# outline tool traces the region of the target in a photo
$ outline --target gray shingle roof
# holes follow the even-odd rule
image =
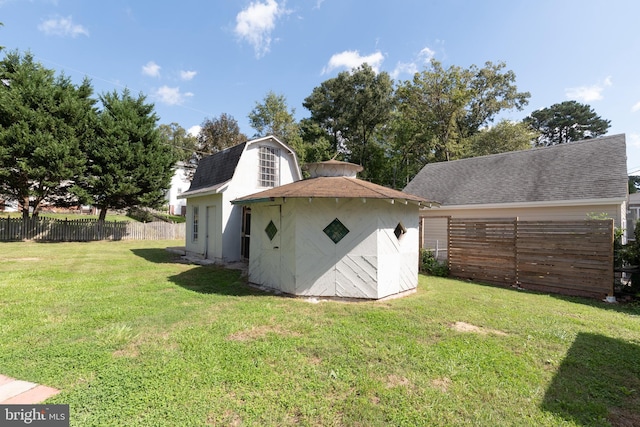
[[[193,192],[206,188],[210,188],[224,183],[228,181],[232,178],[240,158],[243,152],[246,142],[244,142],[216,153],[212,155],[205,157],[200,160],[189,189],[186,193]]]
[[[440,202],[442,206],[515,203],[615,198],[624,199],[627,194],[626,153],[625,134],[620,134],[552,146],[426,165],[406,187],[403,191]]]

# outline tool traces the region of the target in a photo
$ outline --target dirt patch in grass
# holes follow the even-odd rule
[[[411,386],[411,383],[406,377],[400,376],[393,374],[387,376],[387,379],[386,384],[387,388],[402,387],[407,387]]]
[[[618,408],[611,408],[607,418],[611,425],[615,427],[635,427],[640,426],[640,413],[632,411],[628,409]]]
[[[491,334],[496,335],[503,336],[507,336],[508,334],[502,331],[497,330],[493,329],[480,327],[464,322],[455,322],[455,323],[448,325],[453,329],[460,332],[477,333],[483,335]]]
[[[431,380],[431,385],[435,388],[444,393],[446,393],[447,392],[449,387],[452,383],[451,379],[447,377],[442,377],[444,378],[439,378]]]
[[[233,341],[251,341],[262,338],[271,333],[283,336],[300,336],[299,333],[287,330],[278,326],[261,325],[261,326],[253,327],[249,329],[238,331],[227,336],[227,339]]]
[[[41,259],[42,258],[34,257],[24,257],[20,258],[0,258],[0,262],[11,261],[40,261]]]

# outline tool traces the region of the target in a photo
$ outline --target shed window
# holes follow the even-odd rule
[[[401,222],[399,222],[396,227],[394,231],[394,233],[397,239],[400,240],[400,239],[407,231],[406,229]]]
[[[265,230],[266,233],[270,240],[273,240],[278,231],[277,227],[276,226],[273,222],[274,221],[270,221]]]
[[[279,153],[279,149],[267,146],[261,146],[259,152],[259,161],[260,165],[259,172],[259,185],[262,187],[276,187],[279,183],[278,165]]]
[[[199,229],[198,220],[199,212],[198,206],[194,206],[193,208],[193,212],[192,219],[193,219],[192,224],[192,239],[194,242],[197,241],[198,237],[198,227]]]
[[[324,228],[324,233],[336,244],[344,238],[349,232],[348,228],[341,223],[337,217],[331,223]]]

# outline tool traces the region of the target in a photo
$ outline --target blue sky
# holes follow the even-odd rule
[[[507,112],[504,117],[519,121],[531,112],[569,99],[588,104],[603,118],[611,120],[610,134],[626,133],[629,172],[640,172],[640,2],[633,0],[485,0],[367,0],[223,0],[213,1],[191,0],[174,1],[122,0],[99,1],[77,0],[0,0],[0,44],[8,50],[31,51],[44,66],[66,74],[78,83],[88,75],[97,93],[128,88],[135,94],[142,92],[155,104],[161,123],[176,122],[187,130],[223,113],[231,114],[239,123],[242,131],[251,137],[254,132],[248,124],[247,114],[270,91],[284,95],[299,120],[310,115],[301,105],[313,88],[342,71],[366,62],[397,80],[407,80],[433,57],[446,66],[481,66],[487,61],[503,61],[515,72],[517,87],[532,94],[526,110]]]

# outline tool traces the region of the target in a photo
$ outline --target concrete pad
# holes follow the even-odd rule
[[[40,385],[35,387],[2,402],[0,403],[5,404],[34,404],[42,402],[51,397],[59,393],[61,391],[51,387]]]
[[[18,395],[27,391],[37,386],[37,384],[25,381],[15,380],[0,386],[0,403],[8,399]]]
[[[0,374],[0,385],[2,385],[15,380],[16,379]]]

